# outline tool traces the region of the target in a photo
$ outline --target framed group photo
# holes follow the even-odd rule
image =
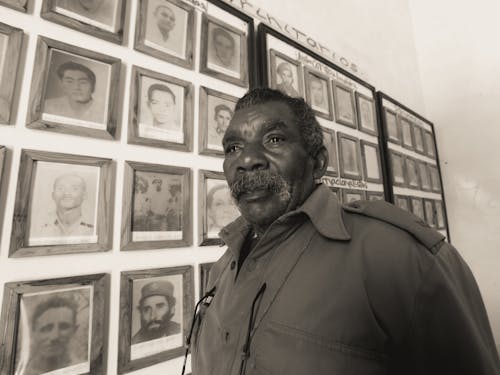
[[[105,251],[111,249],[112,235],[112,221],[114,194],[114,166],[111,160],[86,156],[64,154],[30,150],[22,150],[11,237],[9,257],[22,257],[87,252]]]
[[[202,14],[200,61],[200,72],[242,87],[248,87],[250,76],[250,62],[252,58],[253,28],[253,19],[231,7],[225,6],[223,2],[211,1],[209,7],[218,7],[217,3],[225,8],[224,9],[231,12],[231,16],[235,16],[238,20],[239,28],[207,13]]]
[[[191,244],[192,224],[192,195],[191,170],[187,168],[145,163],[125,161],[125,169],[122,218],[121,245],[122,250],[137,250],[187,246]]]
[[[194,7],[181,0],[140,0],[138,3],[135,39],[135,49],[168,62],[190,69],[194,69],[194,54],[196,33],[195,14],[196,13]]]
[[[92,1],[72,0],[43,0],[41,12],[41,17],[48,20],[93,36],[107,40],[116,43],[121,44],[123,40],[123,29],[125,13],[126,0],[96,0]]]
[[[132,79],[129,112],[128,143],[155,147],[166,148],[181,151],[191,151],[192,145],[193,119],[194,108],[193,95],[193,83],[142,68],[133,65],[132,72]]]
[[[0,124],[4,124],[8,125],[13,123],[14,113],[14,95],[16,88],[18,68],[20,62],[23,34],[21,29],[15,28],[6,24],[0,23]]]
[[[354,91],[349,87],[337,81],[332,81],[334,95],[333,95],[335,103],[334,107],[335,109],[335,121],[340,124],[357,129],[357,119],[355,102],[354,95]]]
[[[363,174],[360,150],[359,141],[358,139],[349,135],[343,133],[337,132],[338,146],[339,153],[340,175],[342,177],[357,180],[363,180]]]
[[[303,79],[303,72],[299,62],[276,50],[270,48],[269,53],[270,87],[292,97],[304,97]]]
[[[363,132],[373,135],[377,136],[378,134],[377,119],[375,106],[373,98],[371,98],[357,91],[355,93],[357,111],[358,119],[358,129]]]
[[[199,120],[199,153],[204,155],[219,156],[224,156],[222,144],[222,140],[225,132],[233,116],[236,103],[239,98],[206,87],[200,86],[200,93]]]
[[[363,140],[360,141],[361,149],[361,153],[362,157],[365,180],[369,182],[382,183],[383,178],[381,164],[379,146],[377,144]]]
[[[122,374],[168,360],[184,354],[184,338],[189,332],[189,325],[194,305],[194,276],[192,266],[180,266],[176,267],[121,272],[120,306],[120,331],[118,361],[118,373]]]
[[[332,106],[333,100],[332,95],[332,91],[328,76],[325,75],[306,66],[304,68],[305,94],[305,98],[307,102],[311,107],[317,116],[324,118],[328,120],[333,120],[333,110]]]
[[[27,122],[27,128],[39,129],[83,136],[111,139],[115,138],[118,121],[118,88],[121,63],[119,59],[43,37],[39,37],[37,46]]]
[[[77,276],[57,279],[34,281],[10,282],[5,284],[1,319],[2,333],[0,337],[1,356],[4,360],[0,362],[0,372],[7,375],[22,374],[63,374],[67,375],[88,374],[106,374],[106,365],[105,361],[107,348],[108,324],[109,275],[103,274]]]
[[[240,214],[236,205],[234,202],[229,188],[222,172],[217,172],[200,170],[199,175],[200,196],[199,197],[199,226],[200,230],[199,237],[199,244],[203,246],[206,245],[215,245],[221,243],[218,234],[222,228],[237,218]]]

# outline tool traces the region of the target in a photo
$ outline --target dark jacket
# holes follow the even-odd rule
[[[443,240],[443,236],[430,228],[414,216],[385,202],[356,202],[342,207],[326,186],[319,186],[300,208],[281,217],[271,225],[244,262],[237,275],[239,252],[250,227],[241,217],[224,229],[221,234],[229,249],[211,270],[208,288],[216,287],[215,294],[208,308],[204,308],[196,322],[192,361],[193,373],[197,375],[233,375],[244,374],[298,375],[453,374],[499,374],[499,361],[485,309],[476,283],[468,267],[455,249]]]

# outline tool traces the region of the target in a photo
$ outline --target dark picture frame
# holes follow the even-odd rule
[[[404,195],[395,195],[394,198],[395,202],[394,204],[399,208],[412,213],[409,200],[409,197]]]
[[[152,13],[149,8],[153,2],[152,0],[139,0],[137,7],[137,16],[136,20],[134,49],[149,55],[179,66],[192,70],[194,67],[194,56],[196,44],[196,12],[194,7],[181,0],[162,0],[156,1],[156,10]],[[162,28],[169,27],[173,29],[163,31],[164,35],[155,22],[147,20],[148,18],[155,15],[160,7],[165,8],[169,13],[169,17],[174,17],[173,26],[171,20],[169,25],[163,25]],[[179,16],[183,17],[182,31],[175,29],[179,21]],[[179,46],[175,45],[182,36],[182,42],[181,51],[176,50]]]
[[[354,91],[348,86],[344,84],[334,80],[332,82],[334,102],[335,114],[335,122],[352,128],[357,129],[357,114],[355,102]],[[345,108],[341,109],[347,105],[350,109]],[[346,96],[347,94],[347,101],[350,103],[346,103]]]
[[[332,90],[328,76],[305,65],[304,67],[305,97],[306,101],[311,107],[316,115],[327,120],[332,121],[334,118],[332,105],[333,101],[333,97]],[[321,93],[321,97],[324,103],[318,104],[316,98],[316,94]],[[324,104],[326,108],[321,107]]]
[[[411,212],[421,220],[425,223],[425,215],[423,202],[423,198],[414,196],[410,196],[410,204]]]
[[[14,106],[18,73],[23,45],[23,38],[24,34],[23,30],[11,26],[0,22],[0,38],[2,38],[0,45],[0,124],[12,125],[14,116]]]
[[[401,143],[401,134],[399,124],[397,120],[397,116],[395,112],[385,107],[383,109],[383,122],[385,129],[386,137],[389,142],[400,145]]]
[[[412,128],[413,128],[414,150],[414,151],[418,153],[418,154],[425,155],[425,148],[423,134],[423,130],[420,126],[415,123],[413,123]]]
[[[18,371],[15,366],[22,366],[22,358],[19,362],[16,357],[23,339],[36,340],[34,326],[31,332],[21,318],[21,314],[32,315],[39,314],[37,318],[30,319],[30,324],[50,313],[54,314],[56,309],[49,304],[56,299],[61,307],[57,309],[59,322],[65,323],[63,314],[59,315],[61,309],[72,310],[75,318],[79,325],[66,344],[56,349],[76,352],[79,344],[89,347],[86,357],[80,353],[79,360],[85,359],[86,370],[77,373],[88,374],[106,374],[107,360],[107,347],[109,324],[109,299],[110,279],[109,274],[94,274],[90,275],[31,281],[9,282],[5,284],[4,289],[2,312],[0,324],[3,328],[0,337],[0,354],[4,360],[0,362],[0,373],[12,375]],[[43,354],[34,353],[39,364],[44,362]],[[64,366],[52,370],[63,370]],[[87,332],[82,330],[87,327]],[[71,344],[80,339],[76,344]],[[60,358],[65,358],[61,353]],[[29,361],[27,367],[31,366]],[[21,350],[21,359],[23,354]]]
[[[337,132],[340,173],[341,177],[357,180],[363,180],[363,169],[362,165],[359,141],[357,138],[341,132]],[[348,147],[349,142],[353,145]]]
[[[125,161],[121,234],[121,251],[183,247],[191,245],[192,241],[192,180],[191,169],[187,168],[131,161]],[[134,226],[138,229],[134,231]]]
[[[190,82],[133,65],[132,73],[129,112],[128,143],[188,152],[192,151],[194,115],[194,85]],[[170,106],[177,106],[182,97],[182,106],[173,114],[165,113],[165,107]],[[176,129],[167,129],[173,122],[177,122]]]
[[[118,106],[120,98],[118,86],[119,86],[121,62],[119,59],[47,38],[38,36],[33,76],[30,94],[27,121],[27,128],[44,130],[82,136],[109,139],[114,139],[117,132],[118,122]],[[88,107],[83,107],[79,112],[69,109],[65,102],[74,100],[71,91],[71,86],[85,80],[86,91]],[[92,69],[105,75],[106,84],[102,84],[98,76]],[[52,98],[45,97],[51,92],[57,93],[64,92],[60,96]],[[56,69],[52,64],[53,59],[62,61]],[[59,78],[59,87],[48,80]],[[49,113],[53,111],[61,111],[64,110],[69,113]],[[98,98],[97,94],[104,94],[107,98]],[[66,77],[67,72],[72,72],[72,77]],[[98,91],[94,99],[91,95]]]
[[[430,177],[432,191],[439,193],[441,193],[441,186],[439,172],[436,165],[428,164],[429,177]]]
[[[112,245],[112,238],[114,195],[114,162],[110,159],[23,149],[21,153],[21,157],[15,203],[10,246],[9,257],[25,257],[75,253],[98,252],[110,250]],[[88,224],[82,215],[79,221],[80,229],[76,226],[76,240],[71,239],[73,235],[59,233],[59,225],[57,216],[54,222],[50,220],[51,214],[41,228],[34,225],[36,217],[32,217],[33,206],[35,203],[40,205],[46,201],[42,198],[35,200],[32,194],[36,193],[38,166],[39,161],[55,167],[56,172],[50,175],[56,179],[37,186],[46,185],[53,189],[52,196],[55,202],[55,192],[57,188],[57,181],[62,177],[78,175],[83,182],[84,178],[78,170],[83,168],[94,169],[97,176],[93,204],[94,221]],[[57,166],[64,166],[69,169],[57,172]],[[92,235],[79,236],[83,232],[87,232],[87,228]],[[87,196],[91,187],[87,185],[85,189]],[[36,227],[37,234],[32,236],[32,232]],[[37,241],[37,235],[43,240]],[[84,201],[79,201],[82,206]],[[38,215],[40,210],[36,210]]]
[[[269,60],[270,78],[269,87],[273,88],[293,97],[305,97],[303,81],[304,81],[303,71],[299,62],[284,54],[274,49],[269,49]],[[287,85],[287,83],[283,81],[282,77],[285,70],[289,72],[293,81]],[[296,77],[296,87],[292,85]],[[280,78],[280,82],[278,82],[278,75]]]
[[[392,182],[394,186],[407,187],[407,178],[406,167],[404,157],[404,155],[400,153],[393,150],[389,150],[391,164],[392,178]]]
[[[373,191],[366,191],[366,199],[369,201],[377,201],[379,200],[384,201],[385,199],[384,194],[383,192]]]
[[[435,200],[434,203],[435,211],[436,225],[436,229],[441,230],[447,229],[446,218],[445,212],[444,211],[443,202],[440,200]]]
[[[415,144],[414,135],[412,130],[412,126],[410,120],[400,114],[398,117],[399,121],[399,125],[401,137],[401,145],[405,148],[410,150],[414,150],[415,148]]]
[[[327,173],[334,176],[339,176],[339,168],[337,148],[337,143],[335,133],[333,129],[322,127],[323,137],[323,142],[328,152],[328,162]]]
[[[364,190],[348,189],[341,189],[342,195],[342,203],[344,204],[348,204],[354,201],[361,200],[366,200],[366,193]]]
[[[378,136],[378,129],[376,108],[374,99],[356,91],[355,93],[358,121],[358,129],[361,131],[371,135]]]
[[[187,265],[174,267],[126,271],[121,273],[120,290],[120,331],[118,355],[118,374],[126,373],[166,361],[184,354],[184,338],[189,334],[189,325],[194,305],[194,275],[192,266]],[[175,298],[175,311],[170,320],[175,327],[158,339],[148,339],[144,337],[136,339],[141,330],[135,334],[131,333],[140,318],[140,313],[139,305],[149,297],[166,296],[166,291]],[[180,283],[182,291],[176,290]]]
[[[405,165],[407,176],[407,187],[413,189],[419,190],[421,188],[420,181],[420,176],[417,161],[413,158],[407,155],[404,156],[406,167]]]
[[[418,169],[419,171],[420,183],[420,187],[422,191],[426,191],[428,192],[432,191],[432,187],[430,177],[428,166],[426,162],[421,160],[417,160]]]
[[[425,149],[425,152],[428,157],[434,159],[436,158],[436,145],[433,131],[425,130],[424,128],[423,133]]]
[[[43,0],[41,11],[41,17],[47,20],[102,39],[122,45],[125,19],[126,0],[115,0],[112,5],[117,8],[109,8],[109,1],[105,4],[98,4],[100,8],[92,9],[74,9],[76,4],[69,2],[66,4],[61,0]],[[104,17],[109,15],[116,18],[113,25],[106,25]],[[103,9],[103,5],[108,5],[108,8]],[[95,19],[97,17],[103,18],[99,21]],[[84,13],[83,15],[77,12]]]
[[[363,164],[363,169],[366,182],[382,183],[383,179],[383,175],[380,154],[380,150],[378,144],[377,144],[361,139],[360,142],[361,152]],[[369,152],[368,150],[371,149],[375,151]]]
[[[425,218],[425,222],[432,228],[436,228],[436,218],[435,211],[434,200],[425,198],[423,199]]]

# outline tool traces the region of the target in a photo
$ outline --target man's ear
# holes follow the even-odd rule
[[[316,156],[314,158],[314,163],[313,176],[315,180],[319,180],[326,172],[328,166],[328,162],[329,158],[328,151],[325,146],[322,146],[317,152]]]

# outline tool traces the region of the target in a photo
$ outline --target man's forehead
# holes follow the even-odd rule
[[[253,105],[243,109],[236,111],[231,121],[229,129],[238,130],[250,126],[255,126],[260,125],[264,126],[278,122],[283,123],[284,126],[291,127],[296,122],[295,117],[289,107],[285,103],[277,102],[269,102],[261,104]]]

